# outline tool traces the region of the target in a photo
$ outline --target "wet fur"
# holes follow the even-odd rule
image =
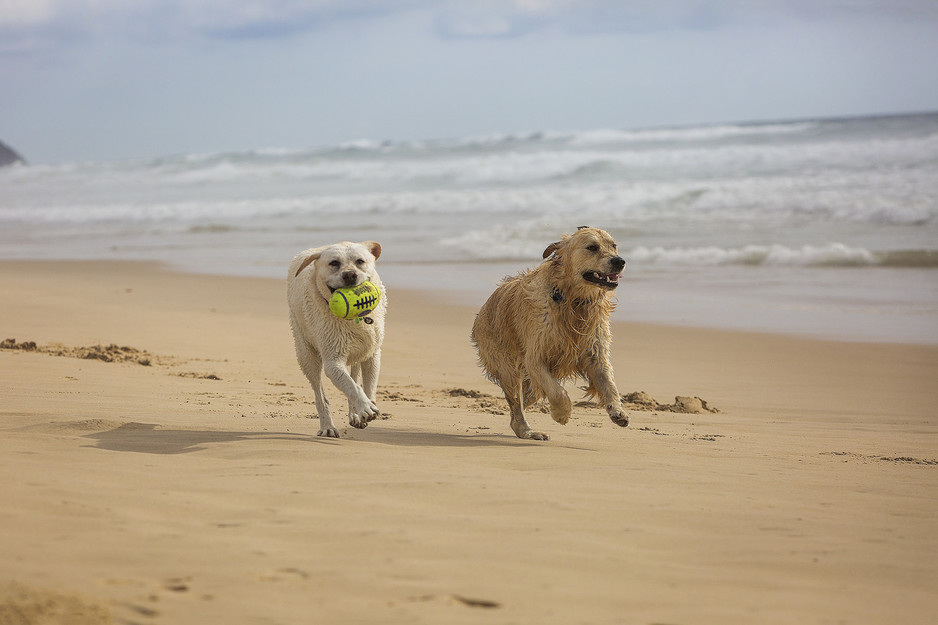
[[[323,372],[348,399],[348,419],[351,426],[362,429],[379,414],[376,397],[387,304],[386,292],[374,265],[381,252],[380,244],[370,241],[361,243],[345,242],[306,250],[296,255],[289,266],[287,291],[291,324],[298,361],[313,389],[320,423],[319,436],[339,438],[322,385]],[[360,284],[370,280],[381,290],[380,303],[370,316],[374,321],[370,324],[336,318],[330,311],[328,304],[333,289]]]
[[[578,377],[588,380],[587,394],[599,399],[613,421],[621,426],[628,426],[628,417],[622,409],[609,357],[611,341],[610,316],[615,306],[612,286],[600,286],[583,278],[588,272],[618,273],[625,265],[617,253],[615,241],[605,231],[594,228],[583,228],[548,247],[544,253],[545,261],[535,269],[504,279],[477,314],[472,331],[472,340],[487,376],[502,388],[511,412],[511,427],[519,438],[547,440],[546,434],[532,430],[525,419],[522,409],[541,399],[549,400],[552,419],[566,425],[572,410],[571,401],[561,382]]]

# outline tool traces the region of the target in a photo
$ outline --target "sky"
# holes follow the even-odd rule
[[[536,132],[635,128],[938,111],[938,1],[932,0],[369,0],[0,0],[0,139],[33,163],[150,158],[183,153],[207,153],[273,148],[300,149],[358,141],[421,140]]]

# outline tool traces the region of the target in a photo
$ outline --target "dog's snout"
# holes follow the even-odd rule
[[[350,271],[344,271],[341,275],[343,282],[346,286],[356,286],[358,276],[357,272],[349,270]]]
[[[614,256],[610,261],[612,268],[616,271],[620,271],[626,266],[626,262],[623,258],[619,256]]]

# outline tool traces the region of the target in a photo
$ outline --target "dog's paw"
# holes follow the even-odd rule
[[[568,398],[568,400],[562,404],[556,405],[551,405],[551,416],[553,420],[562,425],[566,425],[568,422],[572,413],[572,407]]]
[[[516,436],[521,439],[530,440],[534,440],[545,441],[549,440],[549,436],[545,433],[532,430],[528,428],[519,430],[515,429]]]
[[[572,413],[572,403],[569,397],[565,392],[558,397],[554,398],[550,403],[550,413],[553,420],[562,425],[566,425],[568,422]]]
[[[339,434],[336,428],[332,427],[326,427],[328,428],[323,428],[318,431],[317,436],[324,437],[335,438],[339,438]]]
[[[606,408],[612,422],[621,427],[627,427],[629,424],[629,415],[622,411],[620,407],[611,404]]]
[[[368,423],[378,417],[379,413],[378,407],[374,402],[367,400],[351,408],[349,414],[349,422],[351,426],[360,429],[367,427]]]

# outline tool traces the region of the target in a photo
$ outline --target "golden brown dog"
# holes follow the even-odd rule
[[[547,440],[547,434],[531,430],[522,410],[543,397],[549,401],[552,419],[564,425],[568,422],[572,410],[571,400],[560,382],[575,377],[585,377],[589,383],[587,394],[598,397],[614,423],[625,428],[630,420],[622,409],[609,357],[611,339],[610,316],[615,304],[611,297],[626,262],[618,255],[615,241],[606,231],[582,226],[578,231],[547,247],[542,256],[547,260],[534,269],[505,279],[481,308],[475,320],[471,337],[487,376],[501,387],[509,404],[512,429],[519,438]]]

